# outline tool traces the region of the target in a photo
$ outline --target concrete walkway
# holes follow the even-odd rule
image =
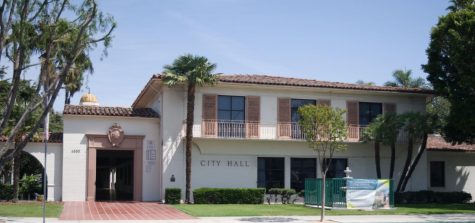
[[[56,218],[51,218],[47,219],[47,222],[57,223],[55,222],[82,223],[100,223],[120,222],[143,223],[150,223],[154,222],[159,223],[177,223],[181,222],[186,223],[264,223],[268,222],[275,223],[303,223],[318,222],[319,218],[318,216],[277,216],[275,217],[209,217],[192,219],[162,220],[104,220],[100,221],[96,220],[60,220]],[[343,216],[328,216],[327,221],[346,223],[351,223],[364,222],[369,223],[373,222],[378,223],[382,223],[423,222],[470,222],[475,223],[475,214],[451,214],[447,215],[387,215]],[[41,222],[41,218],[8,218],[8,219],[0,217],[0,223],[6,222],[25,223],[32,223]]]

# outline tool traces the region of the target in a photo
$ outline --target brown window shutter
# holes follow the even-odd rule
[[[254,138],[255,138],[259,137],[259,133],[260,111],[260,97],[258,96],[247,96],[246,99],[246,129],[247,137]]]
[[[331,101],[327,99],[319,99],[317,103],[318,105],[331,106]]]
[[[347,101],[347,124],[350,125],[356,126],[359,124],[358,109],[358,102],[356,101]]]
[[[383,108],[383,112],[386,113],[396,113],[396,104],[394,103],[384,103]]]
[[[217,120],[216,122],[217,116],[217,95],[216,95],[207,94],[203,95],[203,100],[202,123],[203,135],[208,136],[216,136],[217,134]]]
[[[286,138],[290,138],[291,134],[291,122],[290,124],[291,118],[291,102],[290,98],[278,98],[278,136],[281,137]]]

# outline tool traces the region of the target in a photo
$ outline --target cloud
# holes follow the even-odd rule
[[[205,44],[207,48],[212,49],[216,53],[224,57],[237,64],[259,73],[268,73],[273,71],[280,73],[287,70],[284,67],[266,62],[260,58],[257,58],[253,52],[246,46],[231,38],[220,35],[207,27],[203,26],[195,20],[181,13],[174,11],[166,11],[165,14],[170,17],[178,21],[188,27],[191,32],[195,35]]]

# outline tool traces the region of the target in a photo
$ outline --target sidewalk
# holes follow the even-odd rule
[[[178,223],[182,222],[187,223],[264,223],[268,222],[277,223],[303,223],[318,222],[320,216],[270,216],[268,217],[204,217],[195,219],[181,220],[104,220],[100,221],[92,220],[84,220],[76,221],[60,220],[56,218],[48,218],[46,222],[57,223],[103,223],[120,222],[143,223],[163,223],[167,222],[174,223]],[[475,223],[475,214],[448,214],[446,215],[369,215],[347,216],[327,216],[325,220],[329,221],[345,223],[369,223],[373,222],[378,223],[390,223],[415,222],[419,223],[426,222],[470,222]],[[42,222],[42,218],[8,218],[0,217],[0,223],[3,221],[10,223],[31,223]]]

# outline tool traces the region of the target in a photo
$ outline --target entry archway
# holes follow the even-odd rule
[[[142,201],[142,179],[143,171],[142,173],[143,165],[143,142],[144,136],[136,135],[125,135],[123,141],[118,146],[114,146],[111,144],[107,135],[86,135],[87,137],[88,154],[87,165],[87,195],[86,200],[91,201],[96,201],[96,185],[97,163],[97,155],[98,151],[131,151],[133,154],[133,201]]]

